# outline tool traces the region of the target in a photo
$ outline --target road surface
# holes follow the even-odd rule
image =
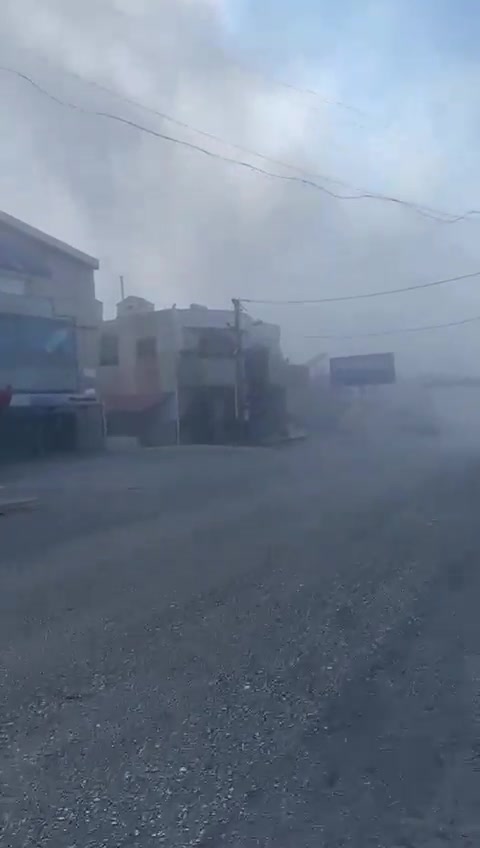
[[[10,492],[38,497],[36,507],[0,518],[0,634],[2,676],[0,730],[0,821],[2,847],[107,848],[158,846],[227,846],[432,848],[480,845],[480,570],[480,460],[471,449],[453,450],[435,440],[398,441],[395,448],[379,439],[345,436],[273,450],[193,448],[123,452],[93,459],[5,469],[3,481]]]

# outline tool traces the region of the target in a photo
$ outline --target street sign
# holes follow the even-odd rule
[[[385,353],[381,354],[372,354],[330,358],[330,380],[333,386],[360,386],[390,384],[394,383],[396,379],[395,370],[395,361],[393,353]]]

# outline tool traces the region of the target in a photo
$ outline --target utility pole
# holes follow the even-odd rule
[[[241,321],[241,301],[237,298],[232,298],[234,314],[234,330],[235,352],[235,415],[238,427],[239,434],[244,435],[245,415],[245,389],[244,370],[243,343]]]
[[[181,443],[180,401],[179,380],[179,360],[178,327],[177,319],[176,304],[172,305],[171,309],[174,355],[174,388],[175,410],[175,424],[176,444],[180,445]]]
[[[126,298],[125,297],[124,279],[123,275],[120,275],[120,283],[121,299],[122,301]]]

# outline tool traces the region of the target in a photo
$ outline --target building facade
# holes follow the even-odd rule
[[[100,341],[99,386],[113,431],[137,433],[141,428],[145,442],[198,441],[214,442],[229,440],[235,425],[236,409],[236,343],[233,312],[229,310],[215,310],[195,304],[186,309],[175,308],[156,311],[151,303],[143,299],[130,297],[118,304],[116,319],[104,322]],[[281,379],[280,330],[272,325],[260,324],[243,313],[241,329],[244,354],[258,347],[267,352],[270,382]]]
[[[98,450],[104,446],[105,432],[103,410],[95,398],[99,327],[102,316],[101,304],[95,298],[94,272],[100,266],[96,259],[0,211],[0,392],[9,401],[3,405],[0,416],[0,457],[8,457],[34,455],[66,450]]]
[[[94,274],[99,266],[98,260],[0,211],[0,320],[1,324],[0,385],[11,384],[16,392],[79,391],[95,385],[99,330],[102,314],[101,303],[96,300]]]

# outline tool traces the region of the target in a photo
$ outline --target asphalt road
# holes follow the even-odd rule
[[[63,848],[115,848],[122,846],[222,846],[436,848],[446,845],[478,846],[480,839],[480,571],[480,455],[428,439],[388,440],[346,436],[278,450],[189,449],[115,453],[101,458],[22,467],[3,471],[6,490],[38,496],[36,508],[0,518],[0,644],[1,648],[0,783],[1,846]]]

